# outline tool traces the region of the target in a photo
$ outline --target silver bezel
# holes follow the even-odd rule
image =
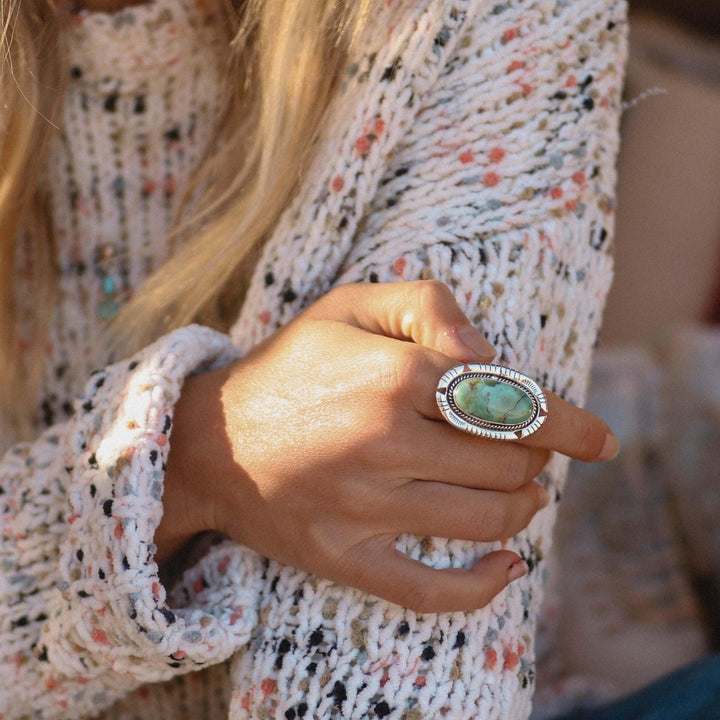
[[[454,367],[442,376],[436,389],[436,398],[439,409],[447,421],[455,427],[465,432],[488,439],[499,440],[521,440],[537,431],[543,423],[547,415],[547,401],[542,388],[531,378],[513,369],[491,364],[465,364]],[[519,424],[494,423],[477,418],[464,412],[455,404],[453,390],[461,381],[473,377],[479,377],[495,379],[514,386],[522,390],[532,402],[534,411],[532,416],[526,422]]]

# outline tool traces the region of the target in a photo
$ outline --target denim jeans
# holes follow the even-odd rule
[[[577,712],[557,720],[720,720],[720,655],[715,655],[680,670],[633,695],[610,705]]]

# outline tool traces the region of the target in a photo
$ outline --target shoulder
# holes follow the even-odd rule
[[[510,72],[522,65],[532,65],[532,55],[555,55],[562,73],[565,57],[578,47],[585,56],[612,55],[624,61],[625,57],[627,0],[519,0],[512,2],[497,0],[425,0],[419,3],[408,0],[381,0],[368,24],[357,58],[349,67],[360,71],[360,79],[402,85],[413,84],[413,90],[427,91],[433,87],[432,81],[440,75],[456,74],[460,68],[470,66],[475,70],[487,70],[491,73],[499,65]],[[512,55],[510,66],[505,63],[507,57]],[[372,71],[379,65],[377,75]]]

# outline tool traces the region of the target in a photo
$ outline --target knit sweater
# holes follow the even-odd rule
[[[164,468],[171,441],[173,407],[187,375],[228,362],[261,341],[335,284],[437,278],[449,284],[461,306],[509,363],[575,404],[583,402],[591,356],[610,279],[617,126],[626,34],[625,5],[621,0],[389,0],[378,8],[360,52],[350,60],[309,170],[262,252],[237,321],[228,336],[197,325],[176,330],[128,359],[108,367],[97,335],[119,305],[172,251],[163,240],[182,192],[213,134],[224,33],[212,7],[199,0],[162,0],[110,15],[80,12],[66,39],[72,79],[65,100],[61,136],[51,147],[43,182],[49,194],[56,243],[59,293],[52,324],[37,440],[10,447],[0,463],[0,718],[81,718],[103,713],[106,718],[379,718],[527,718],[534,685],[534,639],[546,557],[567,463],[555,456],[545,472],[555,500],[524,531],[503,544],[523,556],[531,571],[477,612],[422,615],[265,559],[230,540],[212,548],[172,589],[162,586],[154,558],[153,535],[161,517]],[[434,567],[467,567],[497,544],[402,536],[397,547]],[[33,301],[21,287],[33,264],[21,249],[19,307],[29,314]]]

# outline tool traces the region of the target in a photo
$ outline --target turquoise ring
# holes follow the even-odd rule
[[[454,367],[443,375],[438,384],[436,392],[437,404],[444,418],[452,425],[461,430],[484,438],[496,440],[520,440],[536,432],[547,418],[547,402],[543,390],[534,380],[513,369],[489,364],[465,364]]]

